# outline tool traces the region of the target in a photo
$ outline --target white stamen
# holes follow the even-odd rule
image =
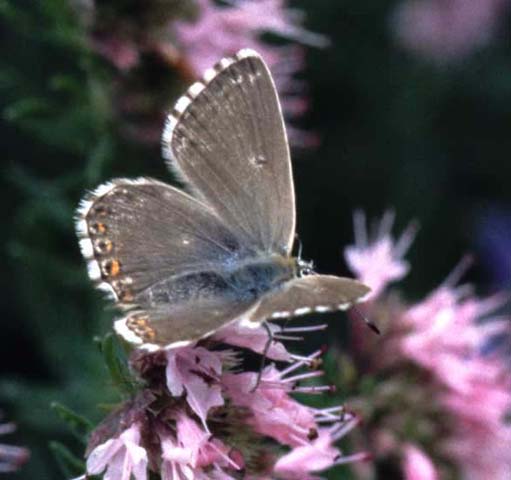
[[[331,431],[331,435],[334,441],[339,440],[352,430],[360,423],[360,419],[358,417],[354,417],[354,418],[350,420],[343,424],[341,424],[336,428]]]
[[[288,327],[282,329],[281,332],[289,333],[310,332],[323,330],[327,328],[327,324],[320,324],[322,325],[301,326],[288,328]]]
[[[312,372],[308,372],[283,379],[284,384],[285,383],[294,383],[299,381],[317,377],[321,376],[325,373],[322,371],[314,371]]]
[[[400,258],[404,256],[410,247],[414,240],[416,236],[419,229],[419,226],[417,222],[411,222],[403,232],[399,238],[396,242],[393,249],[393,254],[394,258]]]
[[[474,259],[472,255],[466,254],[454,268],[444,281],[442,282],[441,286],[451,288],[455,287],[459,282],[463,276],[467,271],[474,263]]]
[[[365,248],[368,244],[366,221],[365,214],[363,210],[357,209],[354,213],[353,218],[355,239],[355,243],[358,248]]]
[[[285,335],[277,334],[273,334],[273,338],[280,341],[303,341],[304,339],[304,337],[287,336]]]
[[[293,392],[311,394],[318,394],[326,391],[330,391],[332,390],[332,386],[328,385],[323,385],[321,386],[299,387],[293,389]]]
[[[342,456],[333,464],[336,465],[340,465],[344,464],[357,462],[361,461],[365,461],[370,457],[367,453],[363,452],[362,453],[354,454],[347,456]]]
[[[390,234],[395,220],[395,210],[391,209],[385,212],[380,222],[376,238],[376,240],[380,239]]]

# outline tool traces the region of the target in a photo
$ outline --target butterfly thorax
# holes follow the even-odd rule
[[[255,298],[287,281],[296,276],[297,266],[296,259],[279,255],[273,255],[269,257],[251,260],[238,265],[236,269],[227,274],[225,278],[229,286],[239,295],[246,299]]]

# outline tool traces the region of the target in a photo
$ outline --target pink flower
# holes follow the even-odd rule
[[[502,304],[504,299],[499,297],[494,297],[482,300],[470,295],[470,289],[466,287],[455,288],[455,283],[465,269],[467,262],[462,262],[442,285],[424,300],[406,310],[400,319],[401,323],[409,330],[401,339],[401,351],[423,368],[431,371],[442,384],[461,393],[468,390],[475,374],[482,374],[487,378],[495,378],[496,372],[487,366],[483,369],[478,368],[482,361],[481,350],[490,333],[494,334],[504,330],[507,322],[486,320],[484,325],[480,324],[479,319],[490,314]]]
[[[464,478],[479,480],[490,478],[500,480],[511,478],[511,455],[509,447],[511,443],[511,424],[506,422],[505,418],[511,411],[511,376],[502,364],[501,359],[496,356],[486,356],[477,358],[469,362],[471,367],[467,376],[465,388],[462,392],[451,390],[444,393],[441,398],[445,408],[451,412],[454,419],[453,432],[447,443],[447,450],[459,463],[464,474]]]
[[[132,477],[137,480],[147,480],[147,472],[148,458],[146,450],[140,446],[141,436],[139,425],[135,423],[122,433],[119,437],[110,439],[96,447],[89,455],[87,461],[87,473],[91,475],[98,475],[105,471],[104,480],[130,480]]]
[[[351,462],[368,460],[369,456],[365,453],[361,453],[350,456],[343,456],[340,450],[332,445],[345,435],[357,425],[358,419],[354,418],[340,426],[336,426],[329,428],[321,429],[318,433],[317,438],[310,442],[297,446],[277,461],[274,467],[274,471],[278,477],[286,479],[306,479],[313,478],[309,474],[325,470],[335,465]]]
[[[397,240],[392,239],[391,232],[394,220],[394,213],[389,211],[384,215],[378,226],[373,238],[369,239],[365,216],[362,211],[356,211],[354,217],[355,245],[345,247],[345,259],[351,270],[361,282],[372,288],[367,299],[375,298],[379,296],[389,283],[400,280],[409,272],[409,264],[402,259],[412,243],[416,233],[417,227],[413,223],[405,230]]]
[[[166,372],[167,386],[172,395],[181,396],[186,390],[186,399],[191,408],[198,416],[206,428],[206,418],[209,410],[213,407],[223,405],[224,401],[221,394],[221,387],[219,383],[219,377],[222,371],[222,362],[220,354],[210,351],[202,347],[184,347],[166,351],[167,363]]]
[[[92,44],[95,50],[109,61],[118,69],[122,71],[127,71],[134,67],[139,63],[140,57],[139,46],[132,40],[128,38],[123,38],[118,34],[111,32],[103,34],[95,34],[92,39]]]
[[[226,374],[223,381],[228,393],[235,405],[249,408],[252,414],[248,422],[258,433],[270,436],[280,442],[289,445],[296,445],[306,438],[316,426],[313,414],[309,408],[300,404],[289,397],[286,385],[281,386],[276,378],[277,385],[273,383],[271,378],[275,371],[274,367],[268,367],[263,374],[261,383],[255,392],[251,392],[255,385],[257,373]]]
[[[429,456],[420,448],[412,444],[406,444],[403,449],[404,458],[403,461],[403,471],[405,480],[436,480],[439,478],[435,467]]]
[[[500,480],[511,478],[511,425],[504,420],[511,408],[511,377],[502,360],[496,353],[482,355],[483,347],[490,335],[503,331],[507,327],[507,323],[498,318],[492,320],[491,315],[503,302],[503,298],[495,297],[480,299],[471,295],[467,287],[454,288],[452,278],[456,279],[460,275],[454,275],[422,302],[410,308],[403,316],[401,320],[410,331],[401,340],[401,350],[411,360],[430,373],[433,380],[443,387],[438,392],[436,400],[449,415],[451,423],[451,434],[445,445],[445,450],[456,462],[464,474],[463,478],[482,480],[489,478]],[[480,323],[482,317],[486,317],[484,323]]]
[[[397,39],[403,46],[419,55],[440,63],[445,63],[459,60],[467,56],[475,50],[489,43],[498,27],[504,8],[508,6],[506,0],[407,0],[399,5],[394,15],[393,26]]]
[[[268,333],[262,325],[256,328],[244,326],[238,323],[227,326],[215,334],[214,339],[227,343],[231,345],[246,348],[263,355],[268,339]],[[287,351],[282,343],[277,341],[272,341],[266,354],[267,358],[278,361],[290,362],[292,358],[291,354]],[[276,325],[269,325],[275,339],[279,338],[279,333],[283,333],[281,328]]]
[[[245,457],[257,456],[260,470],[257,474],[247,472],[247,478],[262,480],[272,471],[283,478],[293,473],[300,478],[311,478],[307,472],[319,471],[336,464],[358,461],[367,457],[364,453],[345,457],[333,444],[359,423],[340,406],[318,409],[301,404],[290,395],[295,392],[316,394],[331,390],[330,386],[301,386],[301,382],[321,376],[319,369],[321,350],[303,358],[289,353],[279,339],[301,339],[296,334],[322,329],[325,325],[280,328],[269,323],[273,338],[268,350],[269,356],[290,364],[281,371],[274,365],[266,366],[256,389],[259,373],[239,371],[239,356],[230,350],[209,350],[200,344],[147,354],[138,352],[131,364],[144,377],[149,376],[152,383],[151,394],[140,396],[141,400],[132,402],[129,410],[116,418],[134,418],[147,423],[144,431],[156,431],[161,449],[154,448],[155,441],[148,450],[149,465],[160,465],[159,470],[163,480],[215,478],[229,480],[236,476],[236,472],[246,467]],[[268,331],[263,327],[251,329],[239,326],[224,328],[204,344],[213,345],[217,342],[244,347],[262,353],[268,344]],[[272,447],[262,449],[257,444],[257,437],[265,439],[263,445],[273,438],[275,446],[292,447],[279,464]],[[153,372],[160,371],[165,364],[165,400],[158,398]],[[254,445],[245,445],[249,452],[237,450],[236,435],[239,431],[241,438],[254,437]],[[222,432],[230,432],[234,438],[218,437],[218,429]],[[153,420],[154,411],[159,412]],[[314,463],[306,458],[315,458]],[[305,367],[308,371],[300,372]]]
[[[0,473],[14,472],[27,462],[30,456],[29,450],[25,448],[4,444],[0,444]],[[13,423],[4,423],[0,425],[0,436],[14,432],[16,428]]]
[[[321,386],[299,387],[297,382],[322,375],[322,371],[313,371],[294,375],[290,375],[302,366],[313,363],[318,357],[320,352],[316,352],[308,357],[299,358],[289,367],[281,372],[272,366],[267,367],[263,372],[260,384],[254,392],[254,388],[258,373],[249,372],[236,374],[224,374],[222,381],[226,389],[227,394],[235,405],[248,408],[252,414],[247,421],[258,433],[274,438],[280,443],[292,446],[307,444],[317,433],[317,420],[334,422],[340,419],[336,412],[342,411],[341,407],[317,410],[301,404],[292,398],[289,394],[295,392],[313,393],[330,390],[331,386]]]
[[[195,475],[194,469],[191,465],[192,453],[189,448],[181,447],[173,437],[169,435],[165,436],[160,434],[160,441],[162,452],[161,466],[160,470],[162,480],[194,479]]]
[[[280,61],[281,53],[280,49],[264,43],[260,39],[261,33],[271,31],[301,42],[323,47],[327,43],[324,37],[309,32],[300,27],[298,22],[302,16],[297,12],[286,9],[284,0],[233,0],[229,6],[218,6],[213,0],[198,0],[199,12],[198,17],[194,22],[178,21],[173,26],[182,49],[198,75],[215,63],[221,57],[233,54],[242,48],[252,48],[261,52],[270,66]]]
[[[162,464],[161,468],[162,480],[186,478],[191,479],[201,477],[204,468],[214,468],[220,473],[223,467],[232,468],[239,470],[243,465],[239,465],[232,460],[228,454],[229,449],[218,440],[211,438],[211,434],[207,432],[183,412],[178,412],[176,420],[176,434],[175,439],[171,434],[159,433],[162,450]]]
[[[189,449],[191,453],[191,464],[195,467],[203,467],[215,464],[219,466],[230,466],[239,469],[242,465],[238,465],[227,456],[229,449],[217,439],[213,439],[211,434],[202,429],[197,423],[184,413],[180,412],[177,417],[177,421],[176,425],[177,431],[177,438],[181,444]]]
[[[437,465],[445,466],[446,459],[455,467],[461,478],[472,480],[498,479],[503,480],[511,477],[511,424],[504,420],[511,411],[511,376],[500,353],[494,349],[487,353],[487,346],[490,339],[505,333],[509,327],[509,318],[494,313],[508,300],[503,294],[481,299],[474,295],[471,286],[457,284],[471,262],[467,256],[453,271],[444,282],[423,300],[409,306],[381,295],[388,282],[403,276],[409,266],[402,259],[402,253],[410,243],[410,235],[404,237],[404,249],[392,241],[389,233],[392,217],[382,220],[376,242],[368,242],[364,217],[358,213],[355,226],[358,248],[351,247],[348,262],[359,278],[377,291],[366,311],[369,316],[376,313],[387,319],[388,325],[385,343],[375,349],[379,354],[371,359],[363,349],[368,345],[364,338],[357,347],[365,362],[379,374],[392,376],[382,382],[381,397],[366,399],[371,404],[377,404],[389,417],[380,419],[373,431],[373,438],[391,438],[391,450],[401,450],[405,478],[438,478]],[[427,446],[432,458],[425,456],[421,441],[426,441],[434,432],[441,432],[442,437],[428,439],[436,443]],[[403,424],[411,421],[418,423],[416,437],[408,431],[403,431]],[[399,404],[410,404],[409,409],[395,412],[394,400]],[[409,403],[408,398],[416,398],[415,403]],[[429,399],[422,406],[421,398]],[[389,455],[388,447],[382,455]]]
[[[304,405],[292,397],[293,392],[317,394],[331,390],[330,386],[304,385],[300,383],[320,376],[320,351],[305,357],[289,354],[280,341],[284,339],[301,339],[293,334],[322,329],[324,325],[281,328],[269,324],[273,339],[269,349],[272,356],[289,364],[282,370],[271,364],[264,369],[258,386],[258,373],[242,371],[241,352],[232,351],[230,345],[235,344],[262,352],[267,344],[268,336],[266,329],[250,329],[230,327],[214,336],[190,346],[153,352],[135,350],[130,361],[131,370],[136,372],[141,389],[135,396],[114,412],[91,433],[87,463],[87,474],[99,474],[106,470],[105,480],[146,479],[147,470],[160,475],[163,480],[233,480],[241,475],[250,480],[265,480],[279,476],[285,479],[292,474],[298,478],[313,478],[308,474],[340,463],[355,462],[366,458],[366,454],[344,455],[333,445],[359,422],[353,415],[345,412],[342,406],[316,408]]]

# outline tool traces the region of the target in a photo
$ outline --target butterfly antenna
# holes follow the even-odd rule
[[[266,362],[267,355],[270,347],[274,339],[273,334],[267,322],[265,320],[262,324],[266,331],[268,335],[268,339],[264,347],[261,359],[261,362],[255,385],[251,391],[251,393],[256,391],[261,381],[263,372]]]
[[[355,306],[353,306],[352,309],[356,316],[363,320],[369,328],[377,334],[380,336],[381,332],[375,323],[374,323],[370,320]]]
[[[302,258],[303,248],[303,244],[300,239],[298,235],[299,234],[295,234],[295,238],[298,244],[298,247],[297,258],[300,259]]]

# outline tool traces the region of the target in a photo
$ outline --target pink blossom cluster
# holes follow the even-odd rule
[[[494,314],[503,304],[505,299],[502,295],[479,299],[469,286],[456,286],[467,265],[467,261],[462,261],[448,279],[423,300],[411,306],[403,306],[393,310],[387,334],[395,348],[386,350],[384,364],[409,362],[421,371],[428,384],[429,392],[435,392],[430,402],[439,406],[448,420],[448,439],[438,439],[443,455],[455,464],[461,478],[473,480],[505,480],[511,478],[511,422],[505,420],[511,412],[511,375],[500,352],[486,348],[489,340],[509,328],[510,318]],[[382,305],[384,288],[392,281],[400,280],[407,272],[408,266],[401,257],[412,241],[414,229],[409,229],[396,241],[391,237],[392,217],[386,214],[373,239],[368,239],[363,216],[359,213],[355,216],[356,244],[346,250],[347,262],[357,277],[377,292],[366,311],[369,315]],[[420,446],[407,444],[402,448],[403,468],[406,479],[427,480],[439,478],[437,467]],[[413,388],[425,388],[422,384]]]
[[[398,41],[407,49],[421,56],[439,63],[446,63],[460,60],[466,57],[478,48],[486,45],[493,37],[500,24],[505,9],[508,5],[507,0],[405,0],[398,7],[393,16],[393,28]]]
[[[159,60],[163,67],[162,72],[167,68],[172,74],[178,74],[188,82],[200,77],[204,71],[224,57],[231,56],[243,48],[251,48],[259,52],[270,67],[277,86],[286,118],[291,120],[299,117],[309,108],[304,83],[295,76],[305,65],[305,54],[304,45],[323,47],[329,44],[325,37],[308,31],[302,26],[304,18],[303,11],[287,8],[287,0],[229,0],[220,5],[213,0],[197,0],[192,3],[197,13],[187,20],[182,18],[183,12],[166,11],[165,16],[154,28],[140,22],[140,17],[126,17],[124,11],[115,16],[110,13],[104,20],[100,4],[89,2],[86,8],[82,6],[79,11],[90,32],[89,38],[92,48],[118,70],[120,75],[116,84],[118,88],[128,87],[121,97],[120,109],[132,114],[136,113],[148,103],[146,96],[151,94],[150,86],[143,92],[132,92],[133,87],[128,80],[131,73],[140,77],[146,57]],[[300,131],[291,125],[288,129],[289,138],[296,146],[309,146],[317,141],[315,135]],[[158,140],[160,127],[152,123],[147,127],[135,128],[132,133],[141,140],[153,142]],[[286,45],[278,45],[262,39],[264,33],[271,33],[286,40]],[[157,117],[157,112],[144,112],[144,117]],[[163,108],[169,108],[160,99],[155,102]],[[141,5],[149,18],[149,7]],[[159,18],[158,12],[153,12],[154,17]],[[153,76],[154,68],[150,68]]]
[[[281,370],[272,362],[259,373],[242,369],[240,353],[232,349],[232,345],[248,346],[258,353],[263,353],[268,335],[263,327],[252,329],[234,324],[219,332],[214,339],[187,346],[151,353],[135,351],[131,360],[131,366],[144,385],[135,398],[110,415],[92,434],[88,450],[85,475],[104,475],[105,480],[137,479],[146,480],[150,471],[159,474],[162,480],[220,479],[229,480],[243,476],[250,479],[314,479],[316,473],[335,465],[367,459],[367,453],[345,455],[334,444],[358,424],[358,417],[339,406],[319,409],[303,405],[291,396],[296,392],[316,394],[328,390],[331,386],[301,385],[303,381],[320,377],[321,350],[305,357],[290,354],[278,339],[292,337],[298,332],[306,332],[318,327],[295,327],[281,331],[276,325],[271,326],[275,338],[267,352],[268,358],[286,365]],[[229,348],[219,348],[220,343],[230,343]]]
[[[179,45],[198,75],[199,75],[213,64],[222,56],[235,54],[240,48],[251,48],[260,52],[270,66],[281,66],[284,74],[283,62],[291,64],[296,52],[261,41],[261,33],[272,32],[301,43],[323,47],[328,43],[325,38],[306,30],[300,26],[304,15],[299,11],[286,8],[287,0],[231,0],[227,6],[220,6],[212,0],[197,0],[198,14],[194,21],[177,21],[171,27],[175,32]]]
[[[0,473],[4,473],[13,472],[19,469],[19,467],[28,461],[30,454],[27,448],[10,445],[1,443],[0,446]],[[13,423],[2,423],[0,426],[0,436],[14,432],[16,428]]]

